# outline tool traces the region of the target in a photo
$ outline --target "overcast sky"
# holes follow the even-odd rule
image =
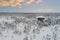
[[[0,12],[60,12],[60,0],[4,0],[6,1],[0,0]]]

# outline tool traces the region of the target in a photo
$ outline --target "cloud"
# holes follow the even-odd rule
[[[29,12],[34,12],[45,13],[55,12],[55,10],[50,8],[40,8],[42,9],[34,10],[33,10]]]
[[[10,6],[14,7],[18,6],[21,7],[21,4],[19,4],[25,0],[11,0],[7,1],[3,0],[0,0],[0,6]]]
[[[32,2],[41,3],[44,1],[42,0],[30,0],[25,3],[27,4],[31,4]]]
[[[5,0],[0,0],[0,6],[7,6],[12,5],[15,1],[15,0],[3,1]]]
[[[29,4],[33,4],[31,3],[36,1],[36,3],[39,3],[40,2],[41,4],[42,0],[27,0],[29,1],[23,0],[10,0],[8,1],[4,0],[0,0],[0,6],[9,6],[16,7],[17,6],[22,7],[22,4],[21,3],[29,5]]]
[[[24,2],[24,0],[17,0],[14,5],[11,5],[14,7],[19,6],[21,9],[22,5],[20,3]]]
[[[27,4],[32,4],[30,3],[34,2],[34,0],[30,0],[25,3]]]
[[[18,0],[14,2],[16,3],[10,6],[14,7],[19,6],[20,9],[22,7],[21,3],[25,1],[23,0]]]
[[[36,3],[42,3],[44,1],[42,0],[37,0]]]

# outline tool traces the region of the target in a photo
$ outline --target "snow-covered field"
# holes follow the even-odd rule
[[[40,21],[41,19],[39,21],[37,17],[30,17],[30,18],[23,16],[12,16],[14,15],[10,16],[6,15],[8,16],[2,16],[4,15],[0,16],[0,40],[60,40],[60,17],[56,17],[52,16],[54,17],[50,16],[45,16],[45,18],[42,23],[42,21]]]

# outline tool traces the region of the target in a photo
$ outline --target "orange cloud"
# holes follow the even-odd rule
[[[26,4],[30,4],[35,1],[35,0],[30,0],[26,2]],[[37,3],[42,3],[44,1],[42,0],[36,0],[36,2]]]
[[[17,6],[21,6],[21,4],[19,4],[25,0],[11,0],[7,1],[3,0],[0,0],[0,6],[9,6],[9,5],[14,7]]]
[[[24,2],[24,0],[16,0],[15,3],[16,4],[10,5],[14,7],[19,6],[20,9],[22,7],[20,3]]]
[[[34,2],[34,0],[30,0],[25,3],[27,4],[32,4],[30,3]]]
[[[7,6],[11,5],[16,1],[14,0],[8,0],[10,1],[1,0],[0,2],[0,6]]]
[[[21,8],[22,6],[22,4],[21,3],[25,4],[29,4],[27,5],[31,4],[31,3],[36,1],[36,3],[42,2],[42,0],[36,0],[38,1],[34,0],[27,0],[29,1],[21,0],[10,0],[8,1],[4,0],[0,0],[0,6],[9,6],[16,7],[17,6]],[[26,3],[24,3],[24,2],[25,2]]]

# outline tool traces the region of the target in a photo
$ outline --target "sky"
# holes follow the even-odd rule
[[[40,12],[38,13],[43,12],[41,13],[45,12],[43,13],[48,12],[54,12],[52,13],[56,12],[60,13],[60,0],[0,0],[0,12],[33,12],[31,13],[36,12]]]

